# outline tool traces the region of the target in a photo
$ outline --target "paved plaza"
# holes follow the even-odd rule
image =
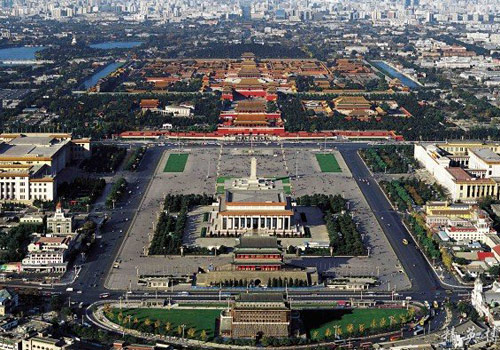
[[[218,176],[247,177],[250,171],[250,156],[256,157],[258,166],[257,173],[259,177],[277,177],[290,176],[292,193],[296,197],[308,194],[322,193],[327,194],[340,194],[347,198],[351,209],[362,233],[364,241],[370,251],[370,257],[350,258],[309,257],[299,258],[292,256],[287,257],[287,261],[300,266],[316,266],[319,272],[326,272],[336,275],[368,275],[379,276],[381,283],[380,290],[410,288],[410,282],[402,271],[397,258],[339,152],[335,150],[320,151],[323,153],[333,153],[342,169],[340,173],[322,173],[314,155],[320,150],[308,149],[256,148],[226,147],[200,148],[182,151],[190,154],[184,173],[167,173],[163,171],[169,155],[179,151],[167,151],[163,154],[136,216],[131,226],[118,258],[121,262],[119,269],[113,269],[106,286],[113,289],[137,288],[137,274],[171,273],[178,274],[187,274],[196,272],[199,266],[206,267],[211,264],[217,267],[228,263],[232,259],[228,255],[208,258],[195,256],[183,257],[178,256],[160,257],[145,256],[144,253],[152,236],[153,229],[160,211],[163,199],[166,194],[214,194],[216,190],[216,181]],[[210,240],[219,240],[216,245],[234,246],[236,238],[199,238],[202,213],[209,208],[197,208],[191,214],[184,243],[210,246]],[[327,241],[326,230],[317,225],[311,235],[318,240]],[[286,238],[282,240],[284,246],[303,242],[305,238]]]
[[[378,276],[382,284],[379,288],[385,290],[395,288],[399,290],[411,287],[407,276],[402,271],[398,260],[387,239],[353,177],[340,153],[336,149],[332,151],[342,170],[340,173],[322,173],[314,153],[329,153],[323,151],[307,149],[285,150],[287,163],[292,172],[293,178],[292,184],[294,196],[299,197],[306,194],[322,193],[329,194],[339,194],[349,200],[349,207],[353,211],[355,221],[359,223],[359,227],[365,244],[370,252],[370,257],[352,258],[348,257],[326,258],[307,258],[293,259],[291,263],[303,266],[316,266],[319,272],[327,272],[338,276],[365,275]]]

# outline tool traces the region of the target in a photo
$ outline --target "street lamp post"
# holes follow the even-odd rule
[[[339,325],[335,325],[334,328],[335,331],[334,336],[336,340],[338,336],[338,331]]]

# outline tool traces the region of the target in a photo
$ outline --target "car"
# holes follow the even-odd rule
[[[407,239],[403,239],[402,242],[404,245],[408,245],[409,243]]]

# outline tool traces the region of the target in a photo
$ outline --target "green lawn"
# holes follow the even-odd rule
[[[196,331],[195,338],[199,338],[201,331],[205,329],[208,340],[213,339],[216,325],[216,320],[220,315],[221,309],[156,309],[152,308],[148,309],[141,308],[139,309],[123,309],[122,314],[124,319],[131,314],[132,320],[137,317],[138,321],[138,325],[144,324],[145,319],[149,319],[153,325],[157,319],[161,323],[158,329],[158,333],[165,334],[165,326],[169,321],[171,324],[171,334],[176,336],[177,326],[184,324],[186,333],[189,328],[194,328]],[[113,322],[115,322],[120,311],[119,309],[113,309],[112,311],[115,316]]]
[[[217,186],[217,194],[224,194],[225,192],[225,187],[223,186]]]
[[[293,193],[291,191],[291,187],[289,186],[283,186],[283,190],[285,194],[289,194]]]
[[[164,169],[164,172],[183,172],[189,155],[190,154],[170,154]]]
[[[216,325],[216,320],[220,315],[221,309],[156,309],[152,308],[120,309],[115,308],[111,310],[113,315],[111,320],[118,324],[118,314],[122,311],[122,325],[130,328],[141,329],[144,325],[147,318],[150,322],[150,330],[153,331],[155,322],[160,322],[155,332],[161,334],[167,334],[176,335],[178,326],[184,324],[186,332],[191,328],[196,330],[194,338],[199,338],[203,329],[207,333],[207,340],[213,339]],[[377,323],[376,331],[381,332],[390,324],[390,316],[394,317],[393,323],[401,323],[399,315],[407,315],[407,309],[356,309],[352,310],[330,309],[315,309],[313,310],[301,310],[300,314],[309,336],[313,338],[317,330],[317,340],[324,338],[326,330],[330,329],[332,336],[335,331],[334,325],[340,327],[343,337],[348,336],[348,325],[352,324],[354,330],[358,330],[360,324],[364,324],[366,331],[372,331],[372,322]],[[171,328],[168,333],[165,329],[167,322],[171,323]],[[131,315],[131,324],[127,323],[127,315]],[[220,307],[223,305],[218,303],[215,307]],[[380,323],[383,318],[386,325]]]
[[[390,316],[394,317],[393,323],[401,323],[400,315],[407,315],[407,309],[355,309],[351,310],[313,310],[301,311],[301,317],[307,329],[309,336],[313,337],[316,330],[318,333],[318,338],[323,338],[327,329],[333,334],[335,330],[334,326],[339,326],[344,337],[349,334],[347,330],[349,323],[353,325],[354,330],[359,330],[359,325],[363,324],[366,331],[372,331],[372,321],[377,324],[376,330],[381,328],[381,320],[385,318],[385,327],[389,326],[390,322]]]
[[[316,154],[316,158],[320,167],[322,172],[341,172],[341,169],[334,155],[332,154]]]
[[[217,178],[217,184],[224,184],[226,180],[232,179],[234,177],[230,176],[221,176]]]

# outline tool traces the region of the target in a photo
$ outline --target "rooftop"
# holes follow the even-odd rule
[[[459,167],[449,167],[451,168],[447,168],[448,172],[458,181],[464,181],[472,179],[472,176],[469,174],[463,169]]]
[[[242,293],[239,297],[238,301],[245,302],[283,302],[284,298],[283,294],[279,293]]]
[[[251,190],[228,190],[226,196],[226,203],[236,203],[243,204],[248,202],[253,203],[269,203],[273,202],[280,203],[286,202],[286,201],[282,192],[269,190],[265,191]]]
[[[49,237],[43,236],[45,237],[39,237],[37,241],[38,243],[45,244],[58,244],[69,243],[71,239],[71,237]]]
[[[500,162],[500,155],[499,155],[488,148],[480,148],[476,149],[471,149],[470,152],[474,154],[479,158],[486,162],[493,162],[495,163]]]
[[[57,139],[51,137],[29,136],[25,137],[20,137],[12,139],[10,142],[6,142],[0,143],[0,158],[19,157],[25,158],[34,157],[44,157],[49,158],[54,156],[69,140],[58,141]]]
[[[245,235],[240,237],[240,243],[236,246],[239,248],[277,248],[279,245],[278,241],[276,237],[264,236],[245,236]]]
[[[481,327],[472,321],[470,320],[469,320],[455,327],[455,331],[457,334],[464,335],[468,334],[472,328],[474,333],[481,333],[485,331],[484,328]]]

